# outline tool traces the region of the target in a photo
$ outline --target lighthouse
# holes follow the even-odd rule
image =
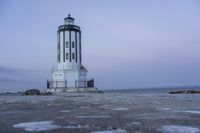
[[[64,18],[64,25],[59,26],[57,32],[57,68],[52,70],[52,78],[51,80],[47,80],[47,91],[54,92],[80,92],[85,91],[83,92],[92,91],[96,91],[96,89],[94,86],[94,79],[89,79],[88,81],[87,74],[88,70],[82,65],[82,52],[81,47],[82,49],[81,36],[81,32],[80,27],[74,24],[75,19],[70,16],[70,14],[69,13],[68,17]]]

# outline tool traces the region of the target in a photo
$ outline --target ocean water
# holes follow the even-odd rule
[[[129,93],[140,94],[167,94],[172,91],[188,90],[199,90],[200,92],[200,87],[177,87],[171,88],[171,87],[169,88],[158,88],[142,89],[123,89],[113,90],[115,89],[111,90],[103,90],[104,93],[116,93],[125,94]]]
[[[170,87],[166,88],[168,87],[162,88],[147,88],[143,89],[145,88],[135,89],[105,89],[101,90],[101,88],[98,89],[104,92],[105,93],[113,93],[128,94],[126,93],[130,94],[128,93],[141,94],[167,94],[172,91],[190,90],[199,90],[200,92],[200,87],[197,86],[193,87],[187,87],[183,86],[185,87]],[[0,96],[18,96],[22,94],[20,93],[7,93],[2,91],[2,93],[0,90]]]

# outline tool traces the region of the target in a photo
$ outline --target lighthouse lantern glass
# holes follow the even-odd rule
[[[66,25],[74,25],[74,20],[72,19],[66,19],[65,22]]]

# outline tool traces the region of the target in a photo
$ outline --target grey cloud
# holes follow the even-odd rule
[[[0,77],[0,83],[5,83],[6,82],[7,83],[12,82],[13,84],[13,82],[17,83],[18,82],[23,82],[21,81],[13,78],[5,77]]]
[[[18,83],[26,81],[27,82],[33,82],[28,80],[27,81],[27,76],[28,78],[30,74],[28,73],[34,72],[34,70],[22,69],[8,67],[4,66],[0,66],[0,83],[7,82]]]
[[[17,69],[9,68],[11,67],[0,66],[0,73],[2,74],[3,73],[7,74],[8,72],[8,74],[11,73],[16,73],[17,71]]]
[[[25,69],[21,69],[15,68],[4,66],[0,66],[0,74],[17,74],[21,73],[34,72],[34,70]]]

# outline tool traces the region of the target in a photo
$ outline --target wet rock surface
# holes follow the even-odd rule
[[[137,94],[131,93],[127,94],[111,93],[107,93],[103,94],[64,94],[45,96],[0,96],[0,133],[20,133],[31,132],[54,133],[93,133],[97,132],[112,133],[118,132],[137,133],[185,133],[184,129],[189,133],[195,133],[199,132],[200,126],[200,96],[198,95],[183,94],[179,95],[161,94]]]

